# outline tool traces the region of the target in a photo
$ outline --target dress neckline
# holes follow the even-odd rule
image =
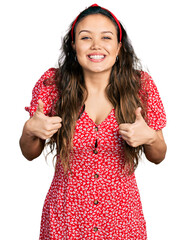
[[[110,117],[114,111],[115,110],[113,107],[108,115],[101,123],[97,124],[93,121],[85,110],[84,110],[83,114],[84,112],[85,114],[90,121],[91,122],[94,124],[92,125],[99,126],[105,123]]]

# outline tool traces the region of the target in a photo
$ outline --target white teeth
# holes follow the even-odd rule
[[[104,57],[104,55],[89,55],[89,58],[94,59],[103,59]]]

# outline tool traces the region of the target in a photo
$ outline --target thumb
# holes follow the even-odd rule
[[[44,104],[40,98],[38,101],[37,113],[38,112],[40,112],[44,114],[43,109],[44,111]]]
[[[141,114],[141,109],[142,111],[141,107],[138,107],[135,112],[136,118],[135,122],[136,121],[141,120],[141,118],[143,118]]]

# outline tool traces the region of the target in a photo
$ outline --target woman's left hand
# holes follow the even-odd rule
[[[124,140],[128,143],[127,144],[133,147],[137,147],[144,144],[150,145],[155,141],[156,137],[156,131],[149,127],[145,121],[141,114],[141,107],[137,108],[135,112],[136,118],[135,122],[131,124],[129,123],[124,123],[119,125],[119,132]]]

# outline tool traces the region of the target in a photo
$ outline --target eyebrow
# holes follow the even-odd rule
[[[92,33],[91,31],[87,30],[81,30],[78,35],[79,35],[83,32]],[[104,31],[100,33],[102,33],[102,34],[106,33],[110,33],[110,34],[114,35],[113,32],[109,31]]]
[[[104,31],[101,33],[112,33],[110,34],[114,35],[113,32],[109,31]]]

